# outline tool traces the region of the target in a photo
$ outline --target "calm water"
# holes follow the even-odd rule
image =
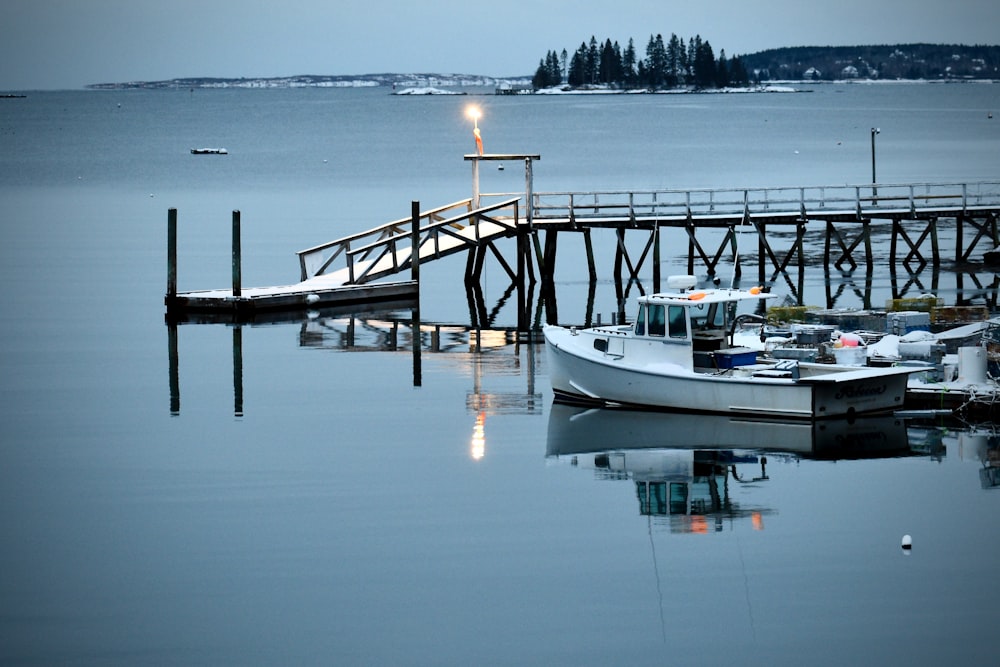
[[[897,423],[832,426],[819,434],[658,415],[582,414],[552,406],[542,350],[464,332],[470,317],[458,257],[425,266],[421,314],[425,324],[417,387],[408,311],[242,328],[242,357],[234,357],[234,329],[222,326],[181,326],[173,375],[164,316],[166,210],[180,209],[180,289],[219,287],[228,284],[230,212],[242,210],[244,285],[283,283],[297,279],[296,250],[408,215],[411,199],[431,207],[469,197],[471,132],[463,107],[479,102],[487,151],[538,153],[536,190],[770,186],[863,183],[871,179],[870,127],[876,126],[879,182],[997,180],[1000,164],[1000,85],[823,86],[804,94],[526,98],[466,97],[396,98],[381,90],[38,92],[0,103],[0,396],[0,662],[7,664],[802,664],[990,664],[995,651],[999,489],[989,488],[985,459],[998,454],[988,431],[919,430]],[[668,514],[659,492],[694,471],[695,447],[751,444],[771,451],[742,452],[717,480],[720,508],[706,520]],[[559,262],[560,317],[582,320],[587,281],[570,246]],[[484,190],[516,191],[524,184],[519,168],[484,175]],[[506,287],[494,268],[483,281],[490,308]],[[611,313],[614,291],[603,273],[596,310]],[[195,146],[226,146],[228,157],[190,156]],[[876,300],[888,296],[888,278],[881,269],[874,275]],[[693,501],[713,490],[702,482],[688,486]],[[500,307],[496,324],[512,325],[516,314]],[[899,549],[903,534],[913,535],[912,553]],[[684,264],[665,250],[669,271]]]

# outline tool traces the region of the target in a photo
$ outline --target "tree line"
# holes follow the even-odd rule
[[[571,56],[565,48],[559,53],[550,50],[541,60],[531,82],[535,89],[559,86],[565,83],[572,87],[603,86],[625,89],[647,88],[658,89],[689,87],[699,89],[749,85],[750,77],[739,57],[727,58],[723,49],[716,58],[708,40],[704,40],[698,35],[686,41],[674,34],[667,40],[658,34],[650,37],[646,46],[644,59],[639,57],[631,37],[624,50],[615,42],[608,39],[601,45],[594,36],[581,44]]]
[[[830,81],[855,79],[952,80],[1000,78],[1000,46],[980,45],[916,44],[822,47],[789,47],[767,50],[743,56],[744,63],[762,80],[809,80]]]

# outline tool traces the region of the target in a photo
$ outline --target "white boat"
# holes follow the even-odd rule
[[[201,155],[210,154],[216,154],[223,155],[228,154],[228,150],[225,148],[203,147],[205,148],[193,148],[189,151],[193,154]]]
[[[673,409],[713,413],[810,418],[837,417],[889,411],[903,407],[908,376],[915,369],[906,367],[861,367],[811,363],[793,360],[758,361],[755,350],[732,346],[732,332],[738,322],[754,314],[738,312],[741,305],[756,304],[770,296],[759,289],[695,289],[695,276],[672,276],[668,281],[668,292],[639,297],[636,320],[630,325],[602,326],[581,330],[550,325],[544,328],[550,378],[556,400],[575,403]]]

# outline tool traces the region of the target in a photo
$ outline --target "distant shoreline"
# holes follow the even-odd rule
[[[181,90],[246,89],[337,88],[390,88],[393,95],[427,95],[432,94],[455,95],[467,94],[453,89],[476,88],[500,88],[505,85],[523,87],[517,94],[703,94],[755,92],[804,92],[778,89],[790,86],[939,84],[1000,84],[1000,79],[849,79],[827,80],[799,79],[775,80],[740,88],[707,89],[682,88],[655,90],[646,88],[626,89],[594,86],[575,88],[564,86],[532,90],[528,79],[516,78],[503,79],[487,77],[444,75],[417,79],[403,75],[379,75],[379,79],[369,78],[337,77],[335,81],[328,77],[315,77],[311,80],[300,77],[249,79],[175,79],[164,81],[89,84],[84,89],[91,90]],[[23,95],[6,94],[1,97],[23,97]]]

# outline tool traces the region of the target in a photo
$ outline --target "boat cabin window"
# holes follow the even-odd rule
[[[676,305],[667,306],[654,304],[640,307],[635,326],[635,332],[639,335],[647,335],[652,336],[663,337],[668,335],[672,338],[687,339],[688,335],[687,315],[684,306]]]
[[[714,303],[710,304],[699,304],[691,308],[691,316],[692,328],[701,330],[712,329],[725,328],[726,322],[726,308],[724,304],[720,303]]]
[[[671,338],[687,338],[687,323],[683,306],[670,305],[668,309],[670,329],[669,334]]]
[[[654,336],[665,336],[666,332],[664,311],[665,311],[664,305],[651,305],[648,307],[649,325],[649,335]]]

